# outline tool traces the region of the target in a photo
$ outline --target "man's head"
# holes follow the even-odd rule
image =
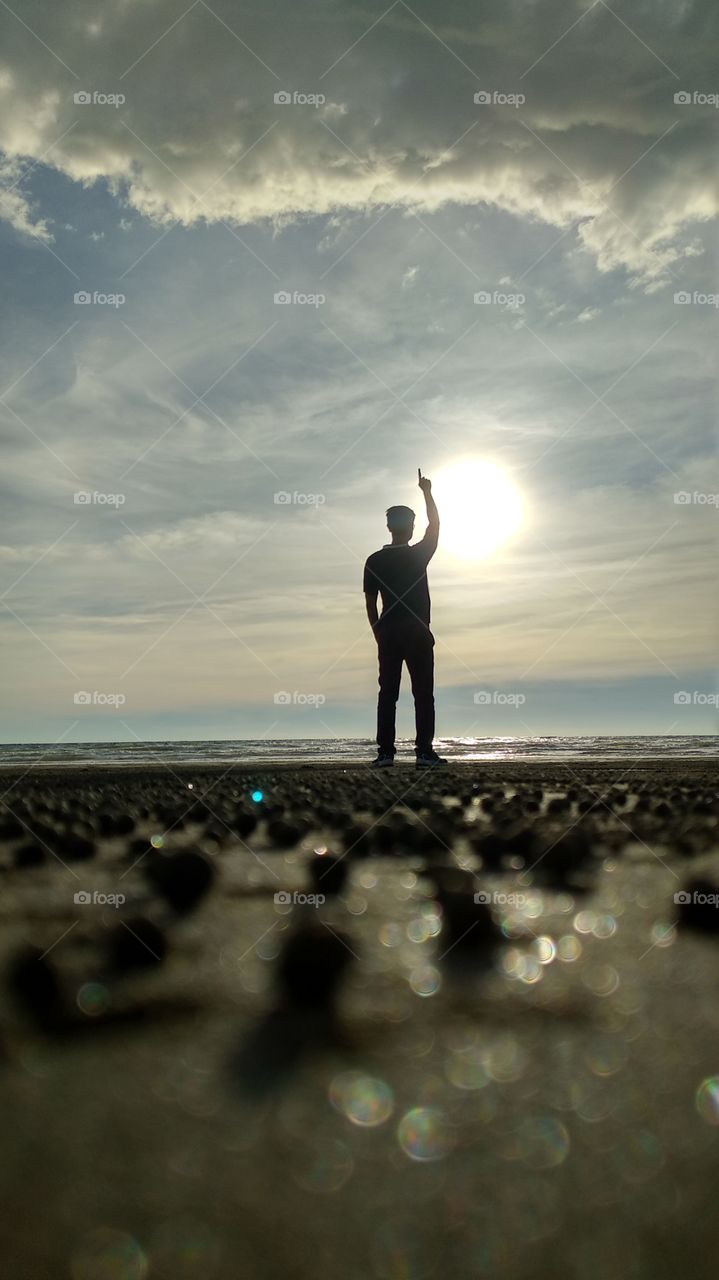
[[[387,527],[392,536],[392,542],[396,544],[408,543],[412,537],[414,530],[415,514],[408,506],[393,506],[386,511]]]

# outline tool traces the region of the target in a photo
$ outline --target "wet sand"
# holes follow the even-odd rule
[[[717,761],[483,762],[418,773],[410,762],[378,774],[355,764],[1,770],[3,1041],[2,1249],[14,1278],[104,1280],[343,1276],[343,1280],[419,1280],[423,1277],[708,1277],[716,1272],[711,1206],[719,1157],[719,908],[707,900],[719,878]],[[703,895],[677,904],[677,892]]]

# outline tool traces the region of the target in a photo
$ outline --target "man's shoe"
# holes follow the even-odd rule
[[[383,752],[379,752],[376,758],[371,763],[371,767],[378,768],[391,767],[394,763],[394,754]]]
[[[416,768],[428,768],[448,765],[447,759],[440,757],[437,753],[432,750],[418,753],[416,759]]]

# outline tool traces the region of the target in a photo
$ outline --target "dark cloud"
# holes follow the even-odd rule
[[[674,93],[713,90],[711,45],[712,5],[632,6],[630,20],[605,4],[525,3],[477,8],[464,3],[412,8],[400,0],[386,13],[348,5],[269,5],[238,8],[226,0],[195,4],[187,13],[173,0],[148,6],[107,0],[88,11],[70,0],[30,5],[23,18],[40,39],[4,12],[5,43],[0,78],[3,106],[0,144],[12,159],[44,157],[80,182],[108,181],[134,209],[157,221],[247,223],[400,206],[431,212],[450,202],[490,205],[563,228],[578,222],[582,241],[605,272],[619,265],[650,287],[667,280],[667,267],[692,249],[692,227],[716,213],[716,191],[709,177],[717,114],[708,104],[675,105]],[[25,229],[32,216],[15,191],[5,204],[6,216]],[[526,97],[520,106],[474,103],[477,92]],[[76,92],[126,98],[119,109],[104,101],[74,104]],[[274,103],[277,94],[304,95],[297,103]],[[36,214],[37,235],[48,234]]]

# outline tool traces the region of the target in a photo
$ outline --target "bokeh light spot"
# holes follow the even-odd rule
[[[109,1228],[102,1227],[88,1233],[71,1259],[71,1273],[74,1280],[143,1280],[147,1274],[148,1264],[146,1255],[135,1239],[126,1233]]]
[[[719,1126],[719,1075],[705,1078],[696,1090],[695,1102],[697,1110],[701,1118],[710,1125]]]
[[[437,1160],[446,1156],[452,1145],[449,1129],[443,1112],[436,1107],[418,1107],[410,1110],[403,1117],[398,1127],[398,1137],[400,1145],[406,1154],[412,1159],[420,1162]]]
[[[330,1086],[329,1094],[332,1105],[354,1124],[364,1128],[373,1128],[385,1123],[391,1115],[394,1108],[394,1096],[391,1088],[384,1080],[355,1072],[344,1072],[334,1078]]]

